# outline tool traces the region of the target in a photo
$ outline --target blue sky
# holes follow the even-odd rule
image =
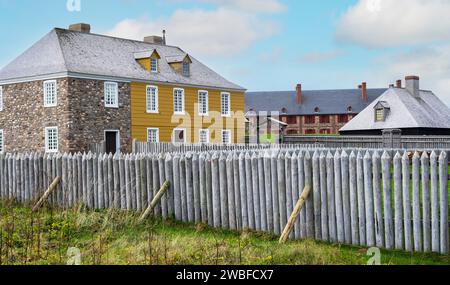
[[[54,27],[68,27],[70,23],[85,22],[92,24],[92,32],[130,38],[141,39],[144,35],[161,34],[161,29],[167,29],[168,43],[179,46],[230,80],[252,90],[293,90],[296,83],[302,83],[305,89],[354,88],[363,81],[367,81],[370,87],[385,87],[406,75],[415,74],[421,76],[421,87],[432,90],[450,106],[450,94],[447,90],[450,83],[450,38],[448,31],[450,27],[450,0],[341,0],[337,1],[295,0],[80,0],[81,11],[69,11],[66,0],[0,0],[0,25],[2,40],[0,46],[0,68],[4,66]]]

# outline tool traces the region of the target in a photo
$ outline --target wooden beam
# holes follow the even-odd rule
[[[168,181],[166,181],[156,195],[148,207],[142,215],[139,220],[139,222],[141,222],[147,218],[153,211],[157,205],[160,201],[163,196],[168,190],[170,186],[170,182]]]
[[[310,194],[312,189],[311,186],[307,185],[304,189],[302,194],[299,200],[296,205],[292,214],[289,219],[287,224],[280,238],[279,243],[281,244],[286,242],[294,226],[295,222],[299,215],[304,205]]]
[[[52,183],[49,187],[45,192],[44,194],[36,204],[33,208],[32,211],[35,212],[38,210],[53,192],[57,187],[61,180],[60,177],[56,177]]]

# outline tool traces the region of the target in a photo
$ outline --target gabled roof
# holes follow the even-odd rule
[[[132,81],[154,82],[189,85],[222,89],[244,91],[244,88],[227,80],[191,56],[192,63],[190,68],[191,76],[187,77],[177,73],[165,60],[160,60],[160,73],[151,73],[142,68],[135,58],[135,53],[154,50],[163,58],[175,56],[186,56],[186,52],[178,47],[155,44],[89,33],[85,33],[55,28],[30,48],[0,71],[0,83],[5,83],[21,81],[28,81],[29,79],[57,75],[61,76],[65,74],[71,75],[96,76],[115,78]]]
[[[134,53],[134,57],[136,60],[141,59],[146,59],[152,57],[153,54],[156,54],[158,58],[161,58],[156,49],[152,49],[152,50],[137,52]]]
[[[168,63],[178,63],[186,61],[184,60],[187,59],[188,59],[189,62],[193,62],[192,61],[189,56],[190,55],[185,54],[184,55],[166,56],[166,59]]]
[[[383,101],[378,101],[378,102],[374,107],[374,109],[381,108],[390,109],[390,107],[388,103],[389,102]]]
[[[383,93],[386,89],[367,89],[369,101],[365,103],[362,99],[361,89],[344,89],[342,90],[326,90],[302,91],[302,105],[296,103],[296,91],[253,92],[247,92],[245,96],[245,104],[246,112],[251,111],[259,112],[262,111],[271,112],[276,111],[282,113],[283,108],[287,111],[285,115],[310,115],[321,114],[325,115],[340,114],[354,114],[360,112]],[[321,110],[319,113],[314,112],[317,107]],[[348,110],[351,106],[351,111]]]
[[[450,129],[450,110],[432,91],[420,91],[420,97],[416,98],[405,89],[399,88],[389,88],[386,92],[371,104],[357,116],[341,129],[342,132],[350,131],[369,130],[397,129],[418,128],[441,128]],[[374,106],[383,101],[390,107],[390,111],[384,122],[375,122],[374,117]]]

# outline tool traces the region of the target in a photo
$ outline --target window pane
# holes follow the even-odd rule
[[[55,128],[47,128],[45,132],[46,134],[45,140],[46,144],[46,151],[49,152],[57,152],[58,150],[58,130],[55,126]]]
[[[153,87],[148,87],[147,90],[147,111],[152,112],[156,112],[158,111],[157,100],[157,88]]]
[[[230,98],[228,93],[222,93],[221,100],[221,109],[222,115],[224,115],[225,116],[230,114]]]
[[[182,90],[174,90],[174,112],[177,113],[183,113],[184,111],[183,107],[184,95],[184,91]]]
[[[157,72],[158,64],[158,63],[157,59],[152,58],[150,62],[151,71],[153,72]]]
[[[208,93],[206,92],[199,92],[199,114],[204,115],[206,115],[208,112]]]
[[[44,82],[44,106],[52,106],[56,104],[56,82],[54,81]]]
[[[209,143],[209,131],[207,130],[200,130],[200,143]]]
[[[4,151],[4,143],[3,134],[3,130],[0,130],[0,153]]]
[[[158,129],[148,129],[148,142],[153,143],[158,143],[159,141],[159,134]]]
[[[116,83],[105,83],[105,106],[110,107],[116,107],[118,104],[118,87]]]

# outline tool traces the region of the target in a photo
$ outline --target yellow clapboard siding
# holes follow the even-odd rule
[[[229,92],[231,95],[231,107],[232,117],[228,118],[224,118],[220,115],[221,107],[221,91],[195,88],[143,83],[131,82],[132,138],[141,141],[147,141],[147,128],[159,128],[160,142],[170,142],[172,139],[172,133],[175,128],[185,128],[187,131],[187,142],[192,143],[199,142],[199,129],[210,129],[210,143],[217,143],[221,142],[223,129],[227,129],[232,131],[232,138],[234,143],[243,143],[245,134],[244,107],[244,92]],[[159,112],[156,114],[148,114],[146,111],[146,89],[147,85],[158,86],[158,102]],[[181,88],[185,90],[185,115],[173,115],[173,92],[174,88]],[[203,117],[198,115],[198,90],[203,90],[208,91],[209,103],[209,116]]]

